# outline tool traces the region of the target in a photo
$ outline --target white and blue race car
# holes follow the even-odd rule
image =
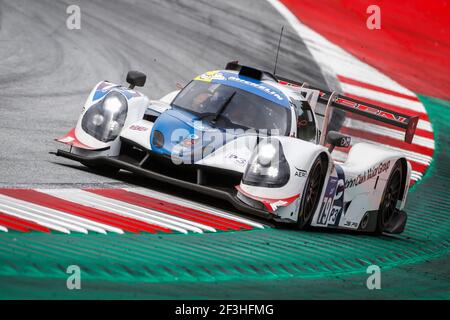
[[[419,117],[411,117],[333,93],[309,87],[305,84],[279,77],[268,72],[230,62],[224,70],[211,71],[198,76],[182,89],[170,93],[159,100],[151,100],[133,88],[145,85],[146,75],[132,70],[127,75],[128,87],[103,81],[96,85],[89,95],[75,128],[57,141],[70,145],[70,150],[57,150],[56,155],[78,161],[96,170],[113,173],[121,169],[227,200],[233,204],[238,210],[283,222],[294,223],[301,229],[309,226],[346,229],[378,233],[401,233],[406,223],[405,204],[412,168],[403,154],[373,144],[359,143],[352,146],[346,161],[342,163],[333,160],[332,154],[334,147],[350,147],[351,138],[328,129],[334,120],[333,111],[352,112],[405,129],[405,141],[411,143]]]

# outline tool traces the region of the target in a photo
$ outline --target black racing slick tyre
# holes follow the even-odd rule
[[[387,182],[381,199],[377,217],[377,224],[375,234],[380,234],[384,232],[389,225],[395,213],[397,201],[400,200],[401,194],[402,181],[404,173],[400,161],[397,161],[394,166]]]
[[[298,228],[301,229],[307,228],[310,224],[314,213],[316,210],[319,201],[326,175],[327,167],[326,161],[325,161],[320,157],[315,160],[312,166],[306,182],[300,205],[298,214],[297,225]]]

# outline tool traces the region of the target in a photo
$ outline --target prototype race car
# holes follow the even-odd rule
[[[399,233],[403,231],[407,218],[404,209],[411,172],[411,166],[402,153],[368,143],[360,143],[353,145],[344,164],[333,160],[332,153],[335,147],[349,147],[352,138],[327,129],[335,111],[354,113],[404,129],[406,142],[411,143],[419,117],[411,117],[335,93],[309,87],[305,84],[276,76],[268,72],[230,62],[225,69],[207,72],[197,77],[182,89],[170,93],[159,100],[151,101],[133,87],[145,85],[146,75],[136,71],[130,71],[127,76],[128,88],[105,81],[98,83],[90,93],[75,128],[57,141],[70,145],[70,151],[57,150],[56,155],[78,161],[87,166],[103,172],[114,173],[121,169],[227,200],[233,204],[238,210],[283,222],[295,223],[301,229],[309,226],[347,229],[377,233]]]

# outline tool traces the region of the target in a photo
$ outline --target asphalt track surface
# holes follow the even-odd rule
[[[0,0],[0,160],[2,167],[0,174],[0,187],[22,187],[109,186],[120,187],[124,181],[136,182],[135,178],[123,172],[117,179],[100,176],[73,162],[48,154],[61,146],[52,140],[61,136],[73,127],[90,90],[99,81],[104,79],[124,84],[127,71],[132,69],[147,73],[147,83],[141,91],[153,100],[175,89],[177,83],[185,83],[201,72],[225,67],[226,62],[237,59],[242,63],[272,70],[281,26],[288,23],[265,1],[258,0],[238,1],[165,1],[78,1],[81,11],[81,30],[69,30],[66,26],[68,1]],[[299,38],[290,28],[286,27],[279,59],[278,74],[301,80],[326,88],[327,84],[318,67]]]

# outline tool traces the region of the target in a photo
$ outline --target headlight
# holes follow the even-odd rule
[[[111,91],[105,96],[103,100],[88,109],[82,120],[82,127],[85,132],[99,140],[105,142],[113,141],[119,134],[124,125],[127,115],[128,107],[126,98],[120,93],[116,91]]]
[[[272,188],[284,186],[288,181],[290,176],[290,169],[282,149],[281,143],[277,140],[273,140],[267,139],[266,141],[262,142],[258,145],[257,150],[250,159],[249,164],[244,174],[242,181],[245,184],[249,185],[267,187]]]
[[[266,143],[268,144],[264,144],[259,147],[259,151],[257,157],[257,161],[260,165],[265,166],[269,166],[272,161],[276,155],[277,151],[276,147],[272,144],[270,143]]]

